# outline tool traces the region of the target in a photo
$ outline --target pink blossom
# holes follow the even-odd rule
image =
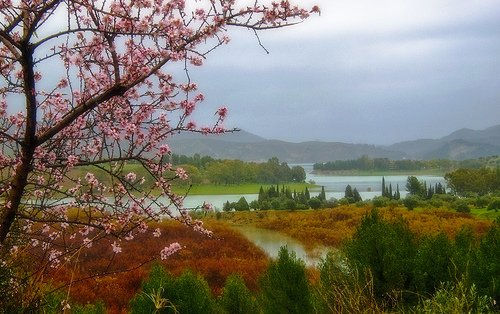
[[[169,146],[166,144],[164,144],[160,146],[159,151],[160,155],[170,154],[171,150]]]
[[[176,176],[182,180],[186,180],[188,179],[188,175],[184,169],[179,167],[180,168],[177,168],[175,172],[176,172]]]
[[[222,119],[226,117],[227,115],[228,110],[227,107],[220,107],[217,111],[217,113]]]
[[[179,243],[176,242],[172,243],[163,249],[162,250],[160,253],[161,259],[164,260],[181,249],[181,247]]]
[[[122,249],[119,244],[115,243],[117,242],[115,241],[111,244],[112,247],[112,251],[116,254],[120,253],[121,251],[122,253]]]
[[[134,182],[135,181],[137,177],[135,173],[131,172],[126,175],[126,180],[130,182]]]
[[[204,202],[202,206],[202,210],[205,211],[213,211],[213,208],[212,204],[205,202]]]

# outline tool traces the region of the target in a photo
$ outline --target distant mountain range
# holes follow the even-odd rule
[[[245,131],[241,131],[217,136],[212,135],[207,136],[191,133],[185,133],[172,137],[168,142],[176,154],[191,155],[195,154],[206,155],[216,158],[239,159],[249,161],[264,161],[272,157],[277,157],[283,161],[295,163],[308,162],[323,162],[337,160],[355,159],[365,155],[373,158],[382,157],[393,159],[434,159],[441,158],[459,160],[495,155],[500,155],[500,124],[483,130],[461,129],[439,139],[421,139],[396,143],[389,146],[312,141],[297,143],[266,139]]]

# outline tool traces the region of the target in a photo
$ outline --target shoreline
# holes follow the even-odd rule
[[[418,176],[424,175],[431,176],[444,176],[448,172],[440,169],[434,169],[430,170],[417,170],[407,171],[403,170],[385,171],[379,171],[375,170],[371,171],[361,170],[314,170],[309,173],[319,176],[381,176],[402,175],[409,176],[413,175]]]

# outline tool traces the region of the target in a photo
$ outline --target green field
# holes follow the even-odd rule
[[[267,188],[271,186],[270,184],[266,184],[248,183],[250,184],[232,185],[218,185],[210,184],[198,185],[192,186],[189,192],[190,195],[214,195],[237,194],[258,194],[260,187]],[[291,190],[301,191],[305,190],[306,187],[310,189],[313,188],[317,188],[317,186],[312,184],[306,183],[285,183],[280,185],[280,189],[283,184]],[[187,187],[174,187],[173,191],[180,194],[187,192]]]

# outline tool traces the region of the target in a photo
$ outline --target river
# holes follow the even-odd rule
[[[307,266],[317,266],[321,259],[325,257],[329,249],[321,246],[315,247],[313,251],[308,253],[300,242],[288,236],[273,230],[263,229],[251,226],[232,226],[253,243],[264,251],[269,256],[272,258],[277,258],[281,247],[286,246],[290,252],[295,252],[297,258],[299,258],[303,260]]]

